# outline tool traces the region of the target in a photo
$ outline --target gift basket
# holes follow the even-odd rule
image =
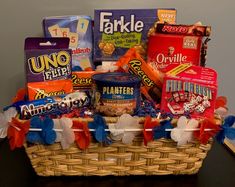
[[[225,137],[235,139],[235,131],[232,126],[235,121],[235,116],[227,116],[226,98],[222,96],[218,97],[217,72],[211,68],[205,67],[207,45],[212,28],[198,23],[191,25],[179,25],[175,24],[176,14],[176,9],[139,9],[137,10],[95,10],[94,29],[90,16],[70,16],[48,17],[43,20],[44,38],[26,38],[25,43],[25,62],[26,86],[18,91],[10,106],[4,107],[4,112],[0,114],[0,138],[8,137],[11,150],[24,146],[33,167],[39,176],[101,176],[112,175],[117,176],[140,175],[163,175],[194,174],[198,172],[212,145],[213,137],[222,143]]]

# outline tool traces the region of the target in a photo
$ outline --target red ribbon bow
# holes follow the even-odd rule
[[[21,121],[16,118],[12,118],[12,120],[9,124],[8,133],[8,137],[11,150],[14,150],[16,148],[22,147],[25,140],[26,135],[29,130],[30,125],[30,121],[29,120],[25,121]]]
[[[159,125],[159,121],[153,121],[152,123],[151,118],[150,116],[146,116],[144,124],[144,129],[143,133],[144,137],[144,145],[148,146],[147,145],[147,143],[151,141],[153,141],[153,135],[154,135],[153,131],[146,131],[146,129],[153,129],[154,127]]]
[[[89,147],[91,141],[91,137],[87,123],[78,121],[76,121],[74,119],[72,129],[79,129],[82,131],[74,131],[75,137],[75,141],[80,149],[85,149]]]
[[[205,119],[199,123],[199,126],[200,130],[194,132],[194,136],[201,142],[199,143],[206,144],[210,138],[215,136],[221,129],[220,126],[216,125],[216,121],[213,119]],[[204,130],[206,129],[210,129],[208,131]]]

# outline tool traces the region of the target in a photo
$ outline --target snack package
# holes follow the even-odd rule
[[[144,96],[150,100],[157,102],[160,102],[162,85],[162,76],[160,72],[159,71],[155,71],[142,59],[141,55],[137,52],[135,48],[130,48],[124,56],[120,58],[118,62],[116,64],[119,68],[119,70],[133,74],[134,74],[141,78],[142,85],[141,86],[141,91]]]
[[[158,23],[156,29],[156,33],[151,35],[148,42],[147,61],[153,67],[164,72],[169,64],[181,64],[188,63],[194,65],[199,66],[203,58],[201,55],[203,36],[209,36],[211,32],[211,27],[207,26],[189,25],[178,25],[164,24]]]
[[[128,73],[118,72],[111,72],[109,73],[103,73],[95,74],[92,78],[94,82],[93,91],[94,105],[97,112],[104,115],[109,116],[120,116],[123,114],[129,114],[133,115],[139,109],[140,105],[140,89],[141,79],[134,75]]]
[[[172,24],[166,23],[168,24],[162,23],[158,23],[156,29],[155,33],[170,34],[182,35],[193,36],[210,36],[211,32],[211,26],[206,26],[200,25],[194,24],[196,25],[186,25],[176,24]]]
[[[146,42],[148,33],[155,23],[156,22],[161,22],[175,23],[176,17],[176,9],[128,9],[124,10],[95,10],[94,23],[94,61],[106,61],[104,60],[113,61],[117,60],[126,53],[128,49]]]
[[[22,101],[15,103],[11,106],[7,107],[15,107],[18,112],[20,115],[20,119],[29,119],[33,117],[34,116],[38,116],[55,115],[55,116],[71,112],[73,109],[83,107],[89,106],[91,101],[90,99],[85,92],[74,92],[72,93],[58,96],[48,97],[41,99],[30,101]]]
[[[217,74],[215,70],[208,68],[204,68],[187,64],[176,65],[172,65],[168,66],[166,75],[165,75],[164,79],[162,95],[161,106],[161,110],[172,113],[174,116],[178,117],[182,115],[190,114],[191,117],[198,118],[208,117],[207,118],[213,117],[214,113],[215,102],[217,94]]]
[[[28,97],[30,101],[40,99],[47,97],[55,96],[67,94],[73,92],[73,85],[71,84],[71,80],[54,80],[56,81],[38,82],[32,82],[27,84],[28,92]]]
[[[71,79],[71,51],[72,50],[68,49],[69,43],[69,38],[27,38],[25,41],[25,63],[26,77],[27,83],[32,82],[41,82],[45,81],[58,80]]]
[[[92,77],[96,72],[94,71],[79,71],[77,72],[72,72],[72,76],[73,88],[75,90],[90,90],[92,87],[92,82],[93,84]]]
[[[92,32],[92,21],[90,16],[86,16],[80,15],[82,16],[64,16],[48,17],[44,18],[43,22],[43,26],[45,37],[69,37],[70,39],[69,47],[72,51],[72,70],[75,71],[80,71],[93,70],[94,68],[92,58],[93,42],[92,37],[93,39]]]

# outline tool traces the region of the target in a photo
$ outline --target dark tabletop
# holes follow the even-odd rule
[[[161,186],[166,187],[170,186],[177,187],[181,187],[188,186],[192,187],[196,186],[207,187],[235,187],[235,155],[223,145],[216,143],[214,143],[206,159],[204,160],[203,165],[198,174],[192,175],[166,176],[149,176],[115,177],[111,176],[105,177],[37,177],[31,166],[30,162],[23,148],[12,151],[10,151],[8,141],[5,139],[0,141],[0,187],[25,187],[29,186],[44,187],[86,187],[90,186],[101,187],[116,186],[133,187],[146,186],[144,187]]]

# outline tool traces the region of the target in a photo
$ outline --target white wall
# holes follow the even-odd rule
[[[0,22],[1,26],[0,33],[0,102],[0,109],[11,102],[11,98],[15,95],[17,89],[24,86],[24,53],[23,49],[25,37],[32,36],[38,36],[42,35],[41,21],[43,17],[47,16],[62,15],[75,15],[84,14],[93,16],[93,9],[110,8],[152,8],[156,7],[161,8],[166,8],[171,7],[176,8],[178,12],[177,19],[178,23],[190,24],[199,20],[208,25],[212,25],[212,40],[209,44],[208,57],[207,65],[216,69],[219,75],[219,95],[224,95],[228,97],[230,111],[235,112],[235,90],[234,86],[235,80],[235,73],[234,75],[235,65],[234,58],[235,52],[234,47],[235,41],[234,32],[235,28],[234,24],[235,12],[235,1],[229,0],[218,1],[212,0],[7,0],[1,1],[0,8]]]

